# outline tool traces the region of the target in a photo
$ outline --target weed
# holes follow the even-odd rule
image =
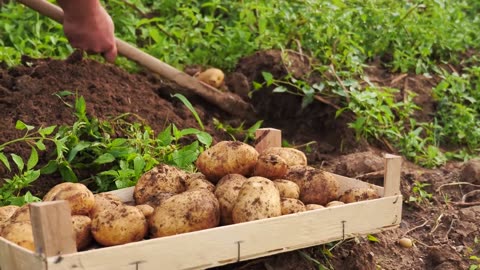
[[[413,202],[419,205],[424,204],[429,204],[431,199],[432,199],[433,195],[425,190],[425,187],[432,185],[427,183],[422,183],[418,181],[415,181],[412,190],[412,195],[409,197],[408,202]]]
[[[227,134],[234,140],[236,140],[240,138],[242,138],[243,142],[248,143],[254,142],[256,137],[255,136],[256,130],[260,128],[263,122],[263,120],[258,121],[250,127],[246,129],[245,130],[244,124],[246,123],[242,122],[238,127],[232,127],[231,125],[222,123],[217,118],[213,118],[213,122],[216,129],[226,133]]]

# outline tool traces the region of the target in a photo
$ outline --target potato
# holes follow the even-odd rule
[[[224,74],[222,70],[215,68],[211,68],[199,73],[196,77],[198,78],[197,79],[213,87],[218,88],[223,84],[225,75]]]
[[[234,223],[238,223],[267,218],[279,216],[282,215],[280,199],[280,193],[271,180],[261,177],[251,177],[245,182],[240,191],[237,199],[232,211],[232,218]]]
[[[187,190],[193,190],[197,189],[204,188],[210,191],[210,192],[214,192],[215,190],[215,185],[208,181],[205,176],[201,173],[194,173],[187,175],[187,176],[185,180]]]
[[[32,226],[29,221],[21,221],[17,222],[8,222],[3,228],[2,233],[2,237],[12,242],[16,243],[16,244],[32,251],[35,251],[35,247],[33,237]]]
[[[79,215],[75,215],[73,216],[72,217],[72,222],[74,233],[75,233],[77,250],[83,250],[87,248],[93,241],[93,239],[91,231],[91,226],[92,220],[87,216]]]
[[[321,209],[325,208],[325,206],[317,204],[308,204],[305,206],[307,211],[319,209]]]
[[[220,180],[217,184],[215,192],[215,195],[219,201],[221,218],[221,224],[224,225],[233,224],[232,213],[233,207],[236,201],[241,188],[248,178],[238,174],[229,174],[220,179]]]
[[[0,226],[10,218],[20,207],[18,206],[12,205],[8,205],[10,206],[6,206],[0,207]]]
[[[340,201],[332,201],[330,202],[326,205],[327,209],[328,207],[332,207],[346,204]]]
[[[286,198],[299,199],[300,195],[300,187],[294,182],[289,180],[283,179],[278,179],[273,181],[276,187],[279,191],[281,199],[282,198]]]
[[[152,206],[145,204],[143,205],[138,205],[134,206],[137,207],[147,219],[153,214],[154,208]]]
[[[286,162],[288,166],[292,166],[301,165],[306,166],[307,164],[307,159],[305,155],[302,151],[293,148],[277,147],[270,147],[265,150],[262,154],[274,154],[280,156]]]
[[[339,200],[345,203],[351,203],[366,200],[374,199],[379,198],[379,196],[376,191],[372,188],[356,188],[348,190],[340,197],[340,199]]]
[[[57,185],[50,189],[43,199],[44,201],[48,201],[65,200],[69,203],[71,210],[71,215],[88,215],[95,203],[94,195],[85,185],[78,183],[65,182]]]
[[[285,215],[295,213],[302,212],[306,211],[306,208],[304,204],[300,200],[291,198],[285,198],[281,199],[281,207],[282,215]]]
[[[16,210],[12,216],[6,221],[6,223],[19,222],[29,222],[31,221],[30,216],[30,207],[29,209],[30,204],[25,204]]]
[[[145,204],[150,206],[154,208],[161,205],[162,203],[171,197],[175,195],[176,195],[176,193],[166,192],[159,192],[159,193],[152,195],[149,200]]]
[[[136,205],[142,204],[146,204],[149,200],[154,200],[155,195],[161,192],[173,193],[176,194],[185,191],[185,179],[187,175],[184,171],[172,166],[164,164],[158,166],[143,174],[138,180],[135,186],[134,191],[134,197]]]
[[[288,166],[286,162],[283,158],[278,155],[274,154],[268,154],[262,153],[259,157],[254,169],[253,176],[259,176],[264,177],[272,180],[281,178],[285,176],[288,171]]]
[[[228,174],[240,174],[246,176],[251,175],[257,162],[259,155],[255,148],[242,142],[234,141],[221,141],[200,154],[196,162],[197,167],[207,178],[211,182],[216,183],[224,176]]]
[[[95,214],[92,219],[91,231],[95,240],[100,244],[104,246],[110,246],[119,245],[142,240],[145,236],[148,230],[146,218],[140,210],[134,206],[124,205],[119,205],[119,206],[106,209]]]
[[[101,193],[99,194],[95,194],[94,196],[95,202],[90,212],[90,217],[92,217],[97,213],[102,210],[116,207],[123,204],[119,197],[109,193]]]
[[[285,177],[285,178],[296,183],[300,188],[300,200],[306,204],[316,204],[325,205],[329,202],[337,199],[338,195],[339,184],[336,179],[331,173],[318,169],[307,166],[292,166]]]
[[[149,218],[150,236],[155,238],[184,233],[196,231],[211,228],[219,225],[220,217],[219,203],[213,193],[205,189],[198,189],[178,194],[173,196],[154,209],[153,215]]]

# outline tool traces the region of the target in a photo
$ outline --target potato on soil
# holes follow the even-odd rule
[[[208,181],[206,177],[201,173],[194,173],[187,175],[187,176],[185,180],[187,190],[192,190],[199,189],[203,188],[209,190],[210,192],[214,192],[215,190],[215,185]]]
[[[150,237],[155,238],[202,230],[218,226],[220,221],[220,216],[219,203],[213,193],[205,189],[196,189],[198,190],[187,191],[173,196],[154,209],[154,212],[149,219]]]
[[[292,166],[301,165],[306,166],[307,164],[307,159],[305,155],[302,151],[293,148],[279,147],[270,147],[265,150],[262,154],[274,154],[280,156],[286,162],[288,166]]]
[[[91,230],[94,238],[98,243],[104,246],[110,246],[119,245],[142,240],[145,236],[148,230],[146,218],[140,210],[134,206],[124,205],[120,205],[116,207],[105,209],[95,214],[92,218]]]
[[[239,223],[279,216],[282,214],[279,192],[271,180],[261,177],[251,177],[245,182],[240,191],[237,199],[232,211],[232,218],[234,223]]]
[[[325,206],[317,204],[309,204],[305,205],[307,211],[319,209],[324,209],[325,207]]]
[[[18,222],[8,222],[3,228],[1,236],[6,239],[17,244],[18,245],[30,250],[34,251],[35,249],[33,237],[32,226],[29,221],[20,221]]]
[[[224,74],[222,70],[215,68],[209,68],[202,72],[200,72],[197,76],[196,74],[197,79],[213,87],[218,88],[223,84],[225,75]]]
[[[246,176],[250,176],[253,172],[255,166],[259,155],[255,148],[245,143],[237,141],[222,141],[201,153],[196,162],[197,167],[207,178],[211,182],[216,183],[224,176],[228,174],[240,174]]]
[[[220,179],[216,186],[215,195],[219,202],[220,207],[221,221],[221,225],[226,225],[233,224],[232,213],[233,207],[237,199],[239,193],[243,185],[247,180],[247,178],[239,174],[228,174]]]
[[[152,206],[145,204],[141,205],[137,205],[134,207],[137,207],[147,219],[153,214],[154,208]]]
[[[0,207],[0,225],[5,222],[20,208],[19,206],[9,205],[10,206],[6,206]]]
[[[306,208],[304,204],[300,200],[291,198],[285,198],[281,199],[281,207],[282,215],[285,215],[295,213],[302,212],[306,211]]]
[[[91,231],[91,225],[92,221],[88,216],[80,215],[76,215],[72,216],[72,222],[74,233],[75,233],[77,250],[83,250],[88,247],[89,247],[93,240],[92,234]]]
[[[288,171],[288,166],[286,162],[283,158],[278,155],[274,154],[262,153],[259,157],[254,169],[253,176],[259,176],[264,177],[272,180],[281,178],[285,176]]]
[[[351,203],[366,200],[374,199],[379,198],[379,196],[376,191],[372,188],[355,188],[348,190],[341,196],[339,200],[345,203]]]
[[[330,202],[326,205],[327,209],[328,207],[332,207],[346,204],[340,201],[332,201]]]
[[[94,195],[85,185],[78,183],[65,182],[57,185],[50,189],[46,195],[44,196],[43,201],[48,201],[65,200],[69,203],[71,210],[71,215],[88,215],[95,203]]]
[[[161,192],[172,193],[176,194],[185,191],[185,180],[187,173],[173,166],[161,164],[147,172],[142,175],[138,180],[135,186],[134,191],[134,197],[136,205],[142,204],[146,204],[149,200],[154,200],[155,195]]]
[[[273,181],[276,187],[279,191],[281,199],[282,198],[286,198],[299,199],[300,195],[300,187],[294,182],[289,180],[283,179],[278,179]]]

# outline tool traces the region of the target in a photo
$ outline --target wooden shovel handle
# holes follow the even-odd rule
[[[223,110],[233,115],[244,117],[249,116],[252,111],[249,104],[244,101],[238,96],[232,93],[224,92],[203,83],[191,76],[165,63],[120,39],[116,38],[117,49],[120,54],[131,60],[136,62],[163,77],[174,82],[187,89],[194,94],[202,97],[209,102],[216,105]],[[60,23],[63,23],[63,10],[59,7],[44,0],[20,0],[18,1],[43,15],[48,17]]]

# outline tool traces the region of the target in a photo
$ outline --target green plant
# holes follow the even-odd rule
[[[419,205],[424,204],[429,204],[431,199],[432,199],[433,195],[424,189],[432,184],[424,183],[422,183],[418,181],[415,181],[413,186],[412,189],[412,195],[409,197],[408,202],[413,202]]]
[[[240,138],[244,138],[242,139],[244,143],[256,141],[255,140],[255,134],[257,129],[261,127],[263,120],[260,120],[255,123],[250,127],[245,129],[244,125],[245,123],[246,122],[242,122],[238,127],[232,127],[231,125],[222,123],[219,119],[215,118],[213,118],[213,123],[216,129],[226,133],[227,134],[234,140],[236,140]]]

